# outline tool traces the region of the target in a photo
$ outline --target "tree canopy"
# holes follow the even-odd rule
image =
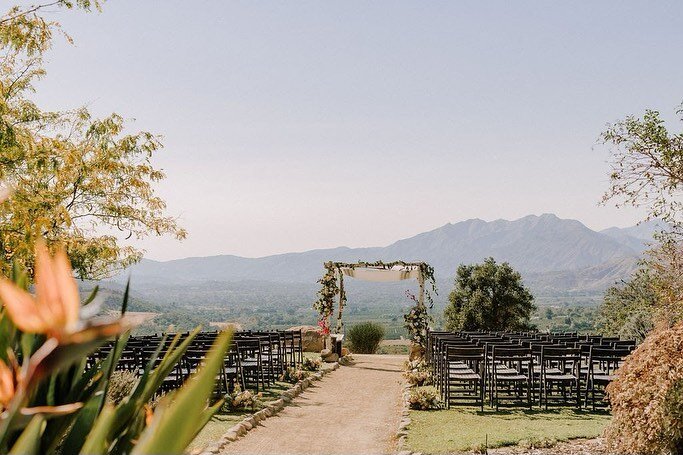
[[[492,258],[488,258],[482,264],[466,265],[459,265],[455,279],[455,286],[449,296],[449,303],[445,311],[446,330],[481,330],[512,331],[527,330],[531,328],[530,319],[535,308],[533,296],[522,282],[521,275],[506,262],[499,264]]]
[[[616,334],[642,339],[656,324],[670,325],[683,318],[682,300],[683,296],[683,203],[681,199],[683,187],[683,133],[672,133],[668,131],[659,112],[648,109],[641,118],[631,116],[610,126],[602,135],[603,141],[611,146],[611,164],[610,185],[602,201],[617,200],[617,206],[624,204],[645,208],[648,218],[658,218],[667,222],[672,229],[656,234],[657,243],[646,253],[641,269],[627,283],[608,289],[601,309],[603,330],[607,333]],[[683,121],[683,105],[676,111]]]
[[[11,197],[0,205],[0,246],[4,255],[0,265],[0,273],[6,273],[14,261],[31,271],[34,246],[37,238],[43,237],[51,244],[59,243],[65,246],[77,274],[84,278],[101,278],[140,259],[142,251],[127,243],[127,239],[140,239],[150,234],[161,235],[169,234],[181,239],[187,235],[174,218],[165,215],[166,203],[154,193],[153,184],[164,178],[164,173],[153,166],[152,157],[162,146],[159,136],[148,132],[126,133],[127,124],[117,113],[102,119],[93,118],[86,108],[69,111],[49,112],[41,110],[31,99],[36,81],[45,76],[43,57],[50,48],[55,34],[61,31],[59,23],[45,19],[41,14],[46,7],[69,9],[78,8],[88,11],[100,7],[100,2],[93,0],[59,0],[40,5],[11,8],[0,20],[0,183],[11,190]]]
[[[603,201],[616,200],[618,206],[624,204],[646,208],[649,218],[659,218],[669,223],[679,230],[683,227],[681,193],[683,181],[683,133],[669,133],[659,112],[652,110],[647,110],[642,118],[631,116],[610,126],[601,134],[603,142],[611,146],[611,164],[610,185],[603,197]],[[677,112],[683,121],[683,105]]]
[[[630,279],[608,289],[605,294],[603,302],[600,307],[600,317],[599,323],[602,333],[609,336],[616,336],[642,341],[653,328],[653,314],[657,305],[658,298],[653,273],[648,268],[641,268]]]

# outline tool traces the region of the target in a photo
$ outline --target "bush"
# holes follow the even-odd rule
[[[281,374],[279,379],[283,382],[288,382],[294,384],[301,380],[303,380],[310,376],[310,371],[306,371],[299,368],[289,367]]]
[[[612,408],[613,419],[605,434],[607,442],[611,449],[619,453],[657,454],[662,453],[683,453],[683,381],[683,323],[679,323],[671,328],[658,329],[647,337],[642,345],[631,354],[617,372],[617,376],[607,389]]]
[[[424,360],[407,361],[404,366],[406,371],[404,371],[403,375],[407,380],[410,386],[424,386],[432,384],[432,374],[430,368]]]
[[[436,388],[429,386],[417,387],[410,389],[408,401],[411,409],[424,410],[439,409],[441,406],[441,402],[439,393]]]
[[[309,371],[313,372],[321,370],[322,366],[322,359],[320,358],[313,359],[311,358],[304,358],[302,364],[302,369],[305,371]]]
[[[348,333],[349,341],[351,345],[352,352],[363,354],[374,354],[377,350],[382,339],[384,338],[385,332],[384,328],[379,324],[371,322],[363,322],[352,327]]]
[[[238,385],[233,392],[226,397],[225,404],[229,411],[255,411],[264,407],[264,404],[262,400],[262,393],[255,394],[248,390],[242,391]]]

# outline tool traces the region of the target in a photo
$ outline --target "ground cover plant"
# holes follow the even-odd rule
[[[456,407],[448,410],[428,411],[410,411],[411,422],[407,439],[408,448],[414,452],[435,453],[451,453],[483,449],[488,441],[488,448],[500,447],[520,444],[538,447],[541,442],[545,445],[576,438],[592,438],[600,436],[610,419],[607,413],[592,413],[569,410],[547,411],[524,411],[520,410],[502,411],[487,411],[481,412],[477,409],[469,407]]]

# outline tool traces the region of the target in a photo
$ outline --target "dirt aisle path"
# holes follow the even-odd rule
[[[400,420],[401,400],[402,365],[406,356],[354,355],[355,365],[342,367],[314,383],[279,414],[264,421],[244,437],[228,445],[223,453],[234,454],[382,454],[395,452],[395,434]]]

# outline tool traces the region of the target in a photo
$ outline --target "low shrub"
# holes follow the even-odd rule
[[[432,384],[432,376],[431,372],[427,371],[407,371],[402,374],[407,380],[410,386],[414,387],[419,386],[424,386]]]
[[[237,411],[241,410],[248,411],[255,411],[264,407],[264,404],[262,400],[262,393],[255,394],[248,390],[242,391],[239,386],[236,386],[234,391],[225,398],[225,406],[231,411]]]
[[[605,433],[609,448],[618,453],[635,453],[648,454],[671,453],[683,453],[683,354],[683,323],[679,323],[671,328],[656,329],[624,362],[607,390],[612,409],[613,418]]]
[[[441,401],[439,393],[436,388],[429,386],[422,387],[417,387],[410,389],[408,401],[411,409],[426,410],[439,409],[441,406]]]
[[[322,359],[318,358],[312,359],[314,358],[304,358],[303,362],[302,363],[302,370],[306,371],[310,371],[313,372],[321,370],[322,366]]]
[[[432,384],[432,374],[430,368],[424,360],[415,360],[413,361],[407,361],[404,366],[405,370],[403,374],[410,386],[424,386]]]
[[[429,366],[424,359],[413,360],[405,361],[402,368],[406,371],[425,371],[429,370]]]
[[[138,378],[134,372],[127,370],[114,371],[110,378],[107,391],[107,402],[115,405],[120,403],[125,398],[130,395],[133,390]]]
[[[353,352],[361,354],[374,354],[377,350],[381,341],[384,337],[385,333],[383,326],[373,322],[364,322],[353,326],[349,331],[348,334],[349,341]]]
[[[282,373],[279,379],[284,382],[295,383],[301,380],[305,379],[310,376],[310,371],[306,371],[299,368],[289,367]]]

